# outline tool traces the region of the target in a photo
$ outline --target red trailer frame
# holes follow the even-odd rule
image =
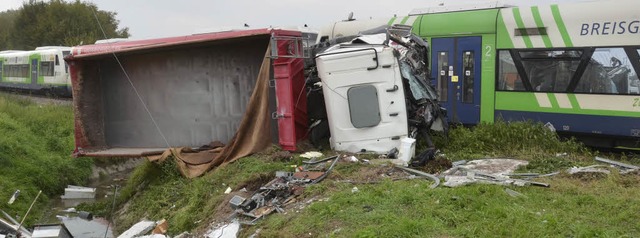
[[[305,137],[308,130],[308,121],[306,113],[306,94],[304,84],[304,63],[300,55],[302,51],[301,32],[274,29],[249,30],[222,32],[156,39],[129,41],[73,47],[72,54],[65,59],[69,62],[72,83],[75,126],[75,156],[109,157],[114,156],[128,157],[143,156],[160,153],[167,148],[153,133],[155,129],[146,124],[141,113],[141,108],[133,95],[138,94],[125,79],[129,77],[147,103],[151,113],[157,115],[159,127],[166,128],[165,133],[171,135],[170,142],[171,147],[183,146],[196,147],[217,140],[226,143],[235,132],[234,123],[238,123],[243,113],[247,98],[250,93],[267,46],[271,45],[272,85],[270,97],[273,121],[272,126],[273,141],[279,143],[284,150],[295,151],[297,142]],[[120,64],[129,72],[123,73]]]

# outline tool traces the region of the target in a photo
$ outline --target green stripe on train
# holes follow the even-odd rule
[[[502,49],[503,48],[507,48],[509,49],[514,48],[514,44],[508,32],[506,24],[503,17],[503,13],[498,15],[497,24],[497,47]]]
[[[533,6],[535,7],[531,7],[532,14],[537,27],[539,28],[543,28],[545,27],[541,16],[539,10],[537,6]],[[545,47],[549,48],[553,47],[550,39],[548,35],[549,34],[543,34],[542,37]]]
[[[574,104],[579,105],[574,94],[567,94],[572,105],[572,108],[559,108],[556,98],[552,95],[548,95],[552,105],[552,107],[541,107],[538,102],[533,92],[496,92],[495,97],[496,102],[495,105],[495,110],[521,111],[530,112],[561,113],[566,114],[589,115],[607,116],[640,117],[640,113],[632,111],[595,110],[591,109],[582,109],[579,107],[574,106]]]
[[[518,29],[522,29],[526,28],[523,21],[520,13],[519,8],[514,8],[512,9],[514,18]],[[522,37],[523,40],[526,47],[527,48],[533,48],[533,46],[532,42],[530,38],[527,34],[523,34]]]
[[[551,5],[551,10],[555,21],[561,34],[566,47],[573,47],[573,44],[570,37],[560,13],[558,5]]]

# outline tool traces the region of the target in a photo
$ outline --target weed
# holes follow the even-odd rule
[[[50,197],[58,196],[68,184],[82,185],[89,176],[91,171],[92,159],[71,159],[70,155],[73,148],[73,118],[71,106],[55,105],[36,105],[28,100],[15,98],[10,96],[0,95],[0,139],[0,189],[0,199],[9,198],[15,190],[20,189],[21,193],[14,204],[0,203],[0,208],[8,213],[23,216],[40,189],[43,193],[26,221],[27,227],[40,220],[46,209]]]

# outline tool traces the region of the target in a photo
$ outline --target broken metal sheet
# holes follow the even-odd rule
[[[457,166],[459,168],[476,171],[487,174],[506,177],[506,175],[514,172],[518,167],[527,165],[529,161],[522,160],[502,158],[495,158],[493,159],[486,159],[474,160],[470,161],[465,164]],[[454,170],[453,168],[442,173],[447,174],[454,175],[448,172]]]
[[[633,165],[615,161],[599,157],[596,156],[595,159],[597,161],[606,163],[620,167],[626,169],[636,170],[640,169],[640,167],[638,166]]]
[[[431,174],[416,170],[408,168],[401,166],[397,166],[396,164],[396,167],[411,173],[425,177],[426,177],[434,181],[434,184],[429,187],[432,188],[432,189],[438,187],[440,183],[440,179],[437,177]]]
[[[222,225],[213,229],[208,232],[207,233],[206,237],[209,238],[233,238],[237,237],[237,235],[240,229],[240,224],[238,220],[234,220],[233,222]]]
[[[48,225],[36,225],[31,236],[31,238],[46,238],[57,237],[68,238],[72,237],[72,236],[65,226],[62,224],[50,224]]]
[[[132,238],[140,236],[146,234],[152,230],[156,225],[156,222],[152,221],[142,221],[137,223],[124,232],[117,237],[120,238]]]
[[[91,199],[95,198],[95,196],[96,188],[85,187],[79,186],[68,185],[68,187],[63,191],[65,191],[64,195],[61,196],[62,199]]]
[[[455,187],[473,183],[486,183],[506,185],[511,184],[522,186],[526,185],[527,181],[523,180],[511,179],[506,175],[513,173],[517,168],[528,164],[528,162],[523,160],[509,159],[483,159],[481,160],[472,160],[463,165],[456,166],[442,173],[445,178],[444,186],[451,187]]]
[[[604,168],[601,168],[604,166],[600,165],[591,165],[593,166],[581,167],[573,167],[567,170],[567,172],[570,174],[585,173],[598,173],[607,174],[607,175],[611,173],[610,171]]]
[[[163,234],[151,234],[153,235],[148,235],[136,237],[137,238],[167,238],[167,236]]]

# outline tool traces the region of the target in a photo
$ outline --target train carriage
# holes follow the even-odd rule
[[[601,1],[520,7],[511,6],[495,2],[487,2],[474,5],[440,6],[413,10],[408,16],[390,18],[386,23],[390,25],[397,24],[412,25],[415,33],[428,40],[430,47],[430,65],[432,82],[438,89],[441,104],[447,108],[450,121],[463,124],[491,123],[501,119],[512,121],[532,120],[547,123],[561,133],[568,133],[581,139],[587,144],[606,147],[623,147],[640,148],[640,83],[638,76],[640,64],[640,1]],[[332,31],[330,37],[341,33]]]
[[[60,96],[71,97],[69,70],[64,57],[70,53],[70,47],[55,47],[49,46],[47,47],[39,47],[32,51],[4,51],[0,52],[0,87],[12,90],[20,90],[32,92],[52,94]]]

